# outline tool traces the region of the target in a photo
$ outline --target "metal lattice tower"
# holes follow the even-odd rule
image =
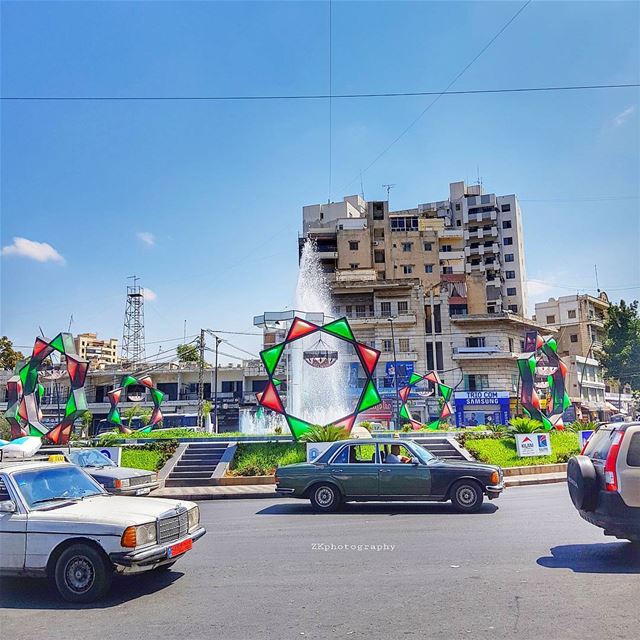
[[[127,295],[123,331],[123,339],[121,351],[121,356],[122,360],[131,366],[136,366],[145,361],[144,307],[144,289],[137,284],[138,279],[135,275],[130,277],[133,281],[133,286],[127,286]]]

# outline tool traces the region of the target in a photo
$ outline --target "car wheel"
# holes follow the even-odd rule
[[[472,481],[461,480],[454,484],[450,492],[451,502],[458,511],[466,513],[471,513],[476,512],[481,508],[483,501],[483,493],[479,485]]]
[[[56,562],[54,574],[55,582],[60,595],[69,602],[83,603],[92,602],[104,595],[110,587],[113,575],[113,569],[105,555],[92,546],[84,544],[74,544],[64,550]]]
[[[567,483],[571,499],[576,509],[590,512],[596,509],[598,497],[598,490],[596,470],[590,458],[580,455],[569,459],[567,467]]]
[[[165,564],[163,564],[157,567],[155,567],[155,571],[160,572],[165,572],[170,570],[176,562],[177,561],[173,561]]]
[[[310,494],[310,501],[314,509],[319,512],[332,512],[338,509],[342,501],[342,497],[338,489],[333,484],[320,484],[313,487]]]

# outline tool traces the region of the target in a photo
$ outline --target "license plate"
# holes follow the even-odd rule
[[[168,553],[168,557],[172,558],[177,556],[191,549],[193,545],[192,539],[187,539],[182,542],[175,545],[169,548]]]
[[[149,488],[142,488],[137,490],[136,489],[135,495],[145,495],[150,493],[151,489]]]

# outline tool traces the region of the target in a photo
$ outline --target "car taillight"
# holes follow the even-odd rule
[[[613,437],[612,443],[606,459],[604,469],[605,489],[608,491],[618,491],[618,482],[616,470],[617,459],[624,432],[620,431],[616,431]]]

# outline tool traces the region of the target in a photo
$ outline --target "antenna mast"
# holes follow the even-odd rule
[[[127,295],[123,331],[123,340],[121,354],[122,359],[127,365],[135,367],[145,361],[144,307],[144,289],[137,284],[139,279],[136,275],[127,277],[133,280],[133,286],[127,286]]]

